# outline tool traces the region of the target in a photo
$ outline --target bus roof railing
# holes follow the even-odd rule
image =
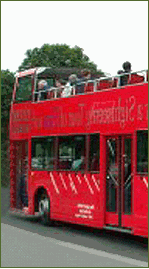
[[[43,100],[48,100],[60,98],[73,96],[76,95],[91,93],[97,92],[101,90],[113,88],[122,87],[120,84],[120,78],[124,76],[128,76],[128,81],[127,85],[134,85],[135,83],[129,83],[133,74],[136,75],[141,76],[138,78],[142,78],[142,81],[136,83],[136,84],[149,81],[148,80],[148,70],[142,70],[140,71],[127,73],[117,74],[116,76],[112,76],[99,78],[92,80],[82,81],[84,82],[78,81],[76,84],[76,85],[71,86],[71,93],[67,95],[61,95],[61,91],[70,87],[66,85],[59,88],[60,87],[51,87],[50,89],[44,90],[40,90],[39,92],[35,91],[35,95],[36,93],[38,96],[37,101],[43,101],[41,97],[43,92],[44,94],[45,92],[49,94],[49,98],[47,94],[47,97]],[[106,81],[111,83],[108,85],[104,85],[103,89],[100,89],[100,83]],[[84,92],[77,92],[77,87],[83,85],[84,87]],[[86,90],[85,92],[85,87],[88,88],[86,87],[90,84],[92,84],[92,90],[87,92]],[[114,80],[116,80],[116,84],[114,86]],[[143,76],[137,75],[141,73]],[[110,87],[105,87],[108,86]]]
[[[125,86],[128,85],[134,85],[140,83],[148,82],[148,70],[140,70],[142,71],[137,71],[133,72],[118,74],[115,76],[109,76],[97,78],[85,81],[78,80],[75,85],[71,86],[71,88],[70,93],[65,95],[61,93],[65,90],[67,93],[67,91],[70,87],[70,86],[64,85],[66,86],[56,87],[50,87],[50,88],[46,90],[34,91],[33,96],[33,101],[35,102],[67,97],[84,94],[92,93],[113,88],[123,87],[124,85],[121,85],[121,80],[124,76],[128,78],[127,84]],[[53,68],[47,67],[38,67],[40,68],[35,68],[20,72],[15,76],[20,77],[22,77],[35,73],[38,75],[45,74],[45,70],[47,75],[52,73],[53,75],[54,70],[51,69]],[[44,95],[44,98],[41,97]]]

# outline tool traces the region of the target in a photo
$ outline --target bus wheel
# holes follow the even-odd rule
[[[49,225],[51,224],[50,213],[50,201],[47,195],[44,196],[46,197],[41,197],[40,201],[39,202],[39,211],[41,215],[40,220],[41,218],[41,223],[45,225]]]

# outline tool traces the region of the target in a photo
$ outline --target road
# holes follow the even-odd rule
[[[73,224],[55,223],[53,226],[49,227],[42,226],[39,221],[23,219],[17,217],[13,217],[8,214],[9,200],[9,193],[7,189],[2,189],[1,200],[2,205],[1,218],[1,267],[115,267],[148,267],[148,247],[147,240],[125,234],[113,233],[85,227],[72,225]]]

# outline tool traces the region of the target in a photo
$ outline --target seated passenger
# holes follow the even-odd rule
[[[94,84],[92,80],[93,80],[91,76],[91,71],[87,69],[85,69],[84,72],[84,77],[83,77],[85,84],[84,92],[87,93],[93,92],[94,90]]]
[[[92,79],[91,76],[91,71],[90,70],[86,70],[86,72],[84,72],[84,80],[87,81]]]
[[[130,73],[131,71],[131,63],[127,61],[125,62],[124,62],[122,66],[124,71],[124,73]]]
[[[125,83],[123,76],[121,75],[125,73],[124,72],[123,70],[119,70],[118,69],[117,74],[120,75],[118,79],[118,86],[122,86],[126,84]],[[127,82],[127,81],[126,80],[126,82]]]
[[[78,171],[84,169],[85,161],[85,160],[84,156],[81,156],[81,158],[73,161],[72,165],[71,170],[76,171]]]
[[[73,86],[75,86],[78,80],[77,76],[75,74],[71,74],[73,75],[70,75],[68,81],[65,86],[63,91],[62,92],[61,97],[67,97],[71,95],[72,95],[73,91],[72,93],[73,89]]]
[[[123,70],[124,75],[122,76],[121,77],[120,82],[120,86],[124,86],[128,84],[129,80],[129,74],[128,73],[132,72],[131,71],[131,63],[127,61],[125,62],[124,62],[122,66],[124,71]],[[127,75],[125,74],[126,72],[127,74]]]
[[[60,98],[63,90],[64,90],[64,84],[62,80],[61,79],[57,79],[56,82],[57,94],[57,98]]]
[[[84,87],[85,83],[84,76],[84,70],[81,70],[81,78],[78,79],[76,86],[76,94],[80,94],[84,93]]]
[[[39,100],[37,99],[41,100],[45,100],[47,97],[47,91],[48,85],[46,80],[40,80],[38,83],[38,88],[36,93],[35,94],[35,101]]]

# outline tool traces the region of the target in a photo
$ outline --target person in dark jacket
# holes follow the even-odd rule
[[[116,73],[120,75],[119,86],[124,86],[128,84],[129,78],[129,74],[131,71],[131,63],[127,61],[125,62],[124,62],[122,66],[123,70],[120,70]],[[123,74],[125,75],[122,75]]]

